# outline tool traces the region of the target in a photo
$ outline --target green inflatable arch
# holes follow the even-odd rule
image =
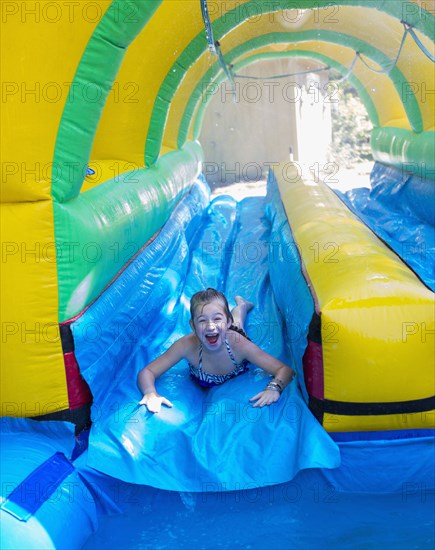
[[[106,100],[128,47],[159,8],[162,0],[134,1],[136,20],[123,19],[124,25],[115,24],[114,12],[127,9],[127,4],[116,0],[110,6],[91,39],[78,68],[72,88],[76,90],[90,82],[97,82],[104,91],[99,104],[92,104],[78,101],[67,103],[60,125],[54,158],[55,163],[66,163],[84,166],[88,163],[94,135]],[[162,83],[155,101],[146,139],[145,166],[150,166],[156,162],[161,150],[163,135],[172,99],[182,84],[185,73],[208,49],[202,27],[179,55]],[[391,58],[368,42],[346,33],[321,29],[299,32],[270,33],[256,37],[225,53],[225,62],[236,64],[239,57],[258,48],[283,42],[294,43],[316,40],[322,43],[331,42],[363,54],[385,70],[391,63]],[[232,31],[239,28],[256,14],[274,13],[299,6],[297,2],[282,1],[253,0],[237,6],[213,21],[214,39],[221,41]],[[416,9],[414,3],[341,0],[335,6],[358,6],[383,12],[414,27],[430,38],[434,37],[435,17],[421,6]],[[395,66],[388,75],[400,96],[405,86],[411,91],[402,102],[413,132],[421,133],[424,128],[417,98],[404,74]],[[53,187],[53,196],[58,200],[65,200],[77,194],[83,181],[83,172],[70,170],[68,181],[57,179],[57,185]],[[307,0],[301,4],[304,10],[325,8],[332,5],[326,0]],[[223,70],[217,60],[214,65],[198,85],[202,87],[209,78],[212,83]],[[373,110],[368,91],[363,92],[364,82],[357,87],[374,124]],[[187,119],[195,111],[190,103],[185,113],[178,143],[182,147]],[[343,72],[338,61],[332,59],[327,63],[335,68]],[[392,131],[382,132],[382,141],[386,142]],[[319,53],[305,54],[319,60]],[[402,138],[405,132],[399,132]],[[251,57],[253,63],[257,58]],[[393,153],[393,160],[397,155]]]
[[[187,105],[180,128],[178,143],[180,147],[186,142],[190,124],[195,112],[196,112],[194,131],[194,138],[198,139],[200,134],[203,118],[212,96],[206,93],[206,97],[204,99],[204,92],[211,83],[218,85],[226,79],[225,73],[216,66],[213,66],[206,74],[196,87]],[[328,56],[318,53],[299,49],[286,52],[265,52],[254,54],[234,64],[233,71],[236,73],[241,69],[258,61],[281,58],[307,58],[314,59],[322,63],[326,66],[334,69],[343,75],[348,74],[348,69]],[[379,122],[378,114],[375,106],[371,98],[366,92],[365,88],[359,79],[350,73],[349,80],[357,90],[366,108],[369,118],[374,126],[378,126]],[[253,51],[249,48],[248,52]]]
[[[170,7],[168,3],[157,0],[126,2],[115,0],[108,8],[92,36],[78,66],[72,87],[76,91],[93,82],[103,90],[99,101],[94,103],[79,100],[67,102],[60,122],[54,156],[54,165],[76,166],[82,169],[63,171],[64,177],[53,180],[52,195],[55,201],[55,218],[56,234],[64,241],[74,238],[91,239],[104,249],[118,238],[108,222],[105,231],[96,230],[94,223],[88,223],[96,209],[104,208],[106,221],[114,215],[104,196],[121,197],[125,205],[125,185],[129,185],[128,210],[140,213],[145,195],[158,208],[141,221],[137,220],[133,232],[135,251],[155,233],[168,217],[174,203],[189,186],[193,178],[200,170],[201,154],[199,148],[188,144],[189,135],[198,138],[208,100],[204,93],[208,86],[215,86],[227,77],[218,57],[208,57],[207,69],[194,80],[186,78],[189,72],[203,66],[209,47],[201,18],[182,49],[177,49],[174,61],[159,85],[152,107],[144,140],[143,167],[121,174],[117,182],[110,182],[80,194],[85,175],[83,170],[91,160],[93,142],[111,89],[131,43],[153,24],[161,9]],[[302,27],[292,30],[282,29],[281,11],[295,9],[296,2],[262,0],[239,3],[228,11],[225,3],[216,3],[221,11],[212,22],[214,39],[221,43],[226,63],[236,71],[261,59],[265,60],[283,56],[310,58],[335,69],[343,75],[348,74],[350,62],[357,53],[379,68],[381,82],[388,83],[400,108],[402,120],[400,127],[382,125],[380,91],[370,89],[370,84],[364,81],[364,69],[354,70],[348,77],[358,91],[373,124],[372,147],[375,158],[383,162],[417,171],[424,165],[428,171],[434,167],[433,131],[426,131],[422,109],[426,107],[404,71],[409,65],[392,64],[397,48],[386,51],[384,41],[377,44],[361,38],[361,28],[348,28],[349,21],[357,23],[354,14],[345,14],[346,9],[374,10],[378,17],[385,17],[384,25],[393,20],[411,25],[431,38],[435,32],[429,21],[435,21],[430,13],[415,13],[414,4],[407,6],[400,2],[376,2],[348,1],[338,2],[336,7],[343,10],[345,18],[334,23],[334,10],[316,26],[316,13],[331,6],[329,2],[308,0],[301,3]],[[79,283],[86,277],[86,269],[83,265],[76,270],[79,275],[76,281],[68,279],[69,265],[59,264],[62,319],[77,310],[73,296]],[[93,299],[117,272],[102,262],[88,297]],[[167,128],[172,130],[178,153],[168,161],[161,151],[172,150],[164,144]],[[179,94],[188,97],[177,123],[171,110]],[[262,32],[256,36],[256,21],[273,14],[270,24],[261,26]],[[120,18],[119,14],[137,6],[134,18]],[[174,172],[184,176],[170,178],[167,171],[168,162]],[[73,219],[82,219],[81,229],[75,227]],[[277,45],[288,50],[277,52],[272,49]],[[406,36],[405,46],[410,47],[411,38]],[[199,10],[199,3],[188,3]],[[408,92],[404,102],[403,89]]]
[[[199,0],[97,0],[86,4],[99,14],[94,20],[87,11],[74,18],[64,7],[84,3],[36,2],[30,25],[23,16],[26,2],[4,2],[2,66],[9,79],[3,90],[8,114],[2,118],[3,141],[2,229],[8,255],[4,273],[3,314],[13,327],[56,327],[69,322],[87,308],[163,226],[179,200],[192,186],[202,169],[203,153],[198,138],[208,100],[204,91],[226,79],[229,64],[235,72],[256,62],[280,57],[307,58],[345,74],[358,90],[373,124],[372,147],[374,159],[432,179],[435,168],[434,105],[430,92],[435,86],[433,63],[434,16],[423,0],[234,0],[208,0],[211,29],[225,62],[211,53]],[[59,337],[45,339],[41,333],[30,346],[17,331],[1,358],[6,367],[2,383],[5,403],[55,403],[59,411],[68,400],[63,352]],[[44,261],[21,261],[19,242],[28,251],[44,250]],[[29,92],[45,94],[44,101],[32,100]],[[34,21],[38,8],[46,17]],[[35,407],[22,415],[36,414]],[[49,95],[60,92],[59,100]],[[89,89],[99,92],[92,98]]]

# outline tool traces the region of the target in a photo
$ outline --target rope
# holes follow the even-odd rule
[[[402,22],[405,30],[404,31],[399,49],[395,58],[390,64],[387,69],[378,70],[368,65],[359,52],[356,53],[360,59],[367,68],[372,71],[378,74],[384,74],[388,75],[395,66],[399,58],[409,31],[411,29]]]
[[[214,40],[213,35],[212,27],[208,11],[207,0],[200,0],[202,16],[204,21],[206,37],[209,49],[213,55],[217,55],[221,66],[224,72],[231,84],[234,97],[236,93],[235,79],[266,80],[286,78],[300,75],[326,71],[332,68],[328,66],[317,69],[292,73],[262,77],[242,75],[235,74],[232,69],[232,65],[227,65],[221,50],[219,42]],[[396,65],[401,54],[407,35],[410,34],[422,52],[433,62],[435,62],[435,58],[423,44],[416,34],[411,25],[402,21],[404,31],[396,57],[392,61],[387,68],[379,70],[375,69],[369,65],[358,50],[346,74],[338,80],[334,81],[339,83],[347,80],[352,73],[358,58],[370,70],[378,74],[384,74],[388,75]]]
[[[232,87],[232,92],[234,96],[234,100],[236,96],[236,88],[235,84],[234,77],[235,76],[232,69],[232,65],[227,65],[225,61],[218,41],[215,41],[215,47],[219,60],[220,64]]]
[[[407,24],[403,23],[405,25],[407,25],[407,30],[421,50],[432,62],[435,62],[435,58],[427,49],[422,43],[411,26]]]
[[[370,70],[379,74],[386,74],[388,75],[397,63],[401,53],[408,33],[414,36],[414,33],[410,26],[402,22],[404,27],[404,31],[398,51],[395,58],[386,69],[378,70],[370,66],[361,55],[361,53],[357,51],[351,64],[346,74],[335,82],[339,83],[347,80],[352,73],[357,60],[360,59],[365,66]],[[316,72],[320,72],[330,70],[329,66],[318,69],[309,71],[304,71],[282,75],[277,75],[266,77],[246,76],[234,74],[234,78],[242,78],[255,80],[276,79],[283,78]],[[414,38],[418,41],[418,36]],[[421,47],[425,49],[421,43]],[[426,52],[430,55],[430,52]]]
[[[212,55],[217,55],[214,38],[213,39],[213,34],[212,27],[208,11],[207,0],[201,0],[201,10],[205,28],[206,37],[208,44],[209,49]]]
[[[234,74],[232,70],[232,66],[228,66],[225,61],[221,50],[219,42],[214,40],[213,36],[213,32],[208,10],[207,4],[207,0],[200,0],[202,16],[204,22],[206,38],[208,43],[209,50],[212,55],[217,55],[221,66],[224,72],[231,84],[232,88],[232,92],[235,99],[236,93],[236,89],[234,79]]]
[[[321,68],[298,72],[294,73],[290,73],[281,75],[276,75],[260,77],[234,74],[234,78],[244,79],[259,80],[265,80],[285,78],[305,74],[309,74],[318,72],[329,71],[332,67],[326,66]]]
[[[359,56],[357,51],[348,70],[345,75],[340,78],[341,79],[334,80],[335,83],[340,83],[348,79],[352,73],[357,60]]]

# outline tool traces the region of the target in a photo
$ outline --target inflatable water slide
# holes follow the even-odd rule
[[[435,489],[433,439],[435,404],[433,263],[435,212],[434,67],[434,5],[426,1],[327,0],[111,0],[68,2],[2,1],[2,177],[1,188],[2,278],[1,282],[2,548],[81,548],[107,514],[123,511],[119,490],[149,491],[140,503],[163,516],[175,491],[187,509],[199,503],[194,495],[233,494],[277,487],[288,487],[279,505],[285,526],[289,519],[289,488],[306,489],[308,481],[348,494],[394,494],[408,497]],[[236,201],[226,195],[210,201],[210,189],[202,173],[204,154],[199,139],[205,111],[221,81],[234,82],[241,68],[274,58],[313,59],[321,69],[337,71],[357,89],[373,125],[371,189],[343,195],[302,176],[298,167],[285,158],[269,172],[267,196]],[[248,317],[247,332],[258,345],[293,367],[298,376],[273,407],[255,411],[248,400],[265,386],[266,375],[252,364],[249,373],[208,391],[195,386],[181,363],[159,379],[157,389],[176,405],[154,416],[140,407],[136,378],[139,370],[189,329],[189,300],[193,293],[209,285],[225,292],[231,302],[240,293],[256,304]],[[429,542],[426,500],[421,499],[414,527]],[[315,537],[308,525],[310,508],[287,532]],[[164,529],[167,549],[177,547]],[[269,533],[260,521],[257,536]],[[284,537],[285,548],[299,547]],[[305,548],[320,542],[306,538]]]

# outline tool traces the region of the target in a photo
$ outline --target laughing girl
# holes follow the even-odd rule
[[[193,332],[179,339],[165,352],[142,369],[138,375],[138,384],[144,396],[139,403],[146,406],[150,412],[158,413],[163,405],[174,406],[169,400],[156,392],[155,380],[164,373],[183,359],[187,361],[191,377],[196,383],[207,388],[225,383],[228,380],[247,372],[249,362],[274,376],[265,388],[250,399],[254,407],[261,407],[272,404],[278,400],[283,390],[294,378],[295,372],[285,364],[262,350],[247,337],[244,331],[244,323],[247,314],[254,305],[240,296],[235,297],[236,306],[231,312],[225,295],[215,289],[209,288],[192,295],[190,310],[191,315],[190,324]]]

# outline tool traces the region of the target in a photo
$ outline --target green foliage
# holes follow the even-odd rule
[[[372,125],[368,117],[367,112],[356,91],[353,87],[341,84],[340,89],[340,98],[338,102],[332,104],[331,114],[332,124],[332,142],[330,150],[331,159],[339,164],[348,168],[352,167],[356,163],[373,160],[370,144],[370,134],[372,129]]]

